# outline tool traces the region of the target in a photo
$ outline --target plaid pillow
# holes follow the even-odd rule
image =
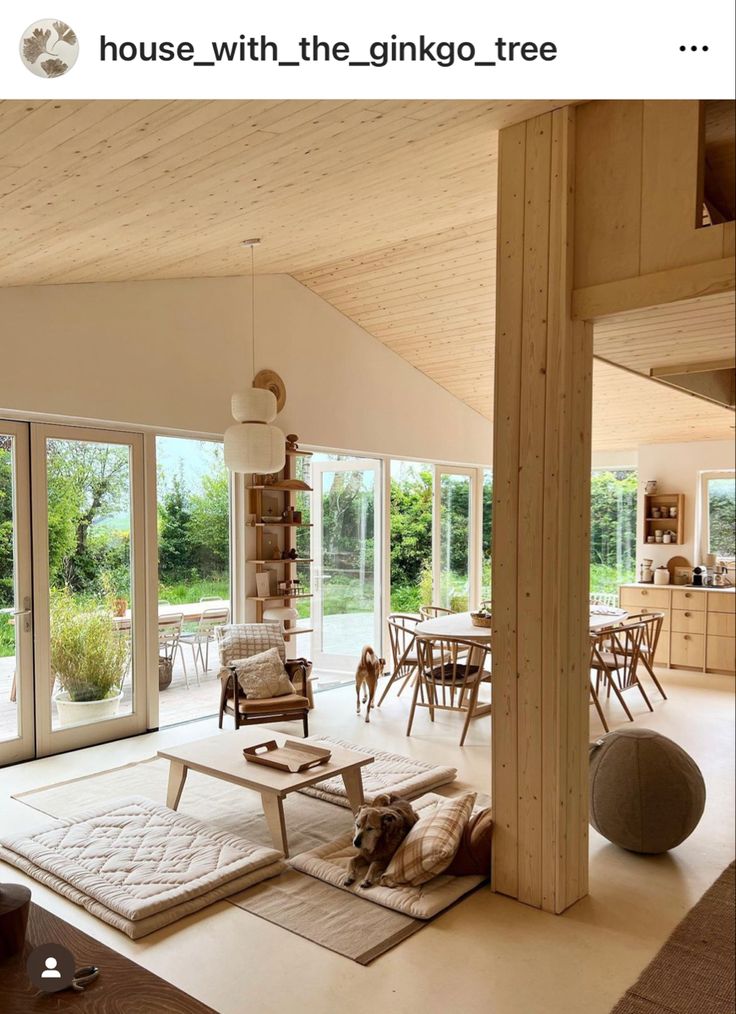
[[[395,887],[408,885],[420,886],[441,873],[448,867],[457,851],[476,799],[476,793],[466,793],[461,796],[440,801],[429,816],[423,817],[415,824],[394,855],[380,881],[382,886]]]
[[[220,678],[230,677],[229,664],[265,651],[273,647],[277,649],[282,662],[286,662],[286,648],[280,624],[264,623],[266,624],[247,623],[249,624],[229,624],[216,628],[216,633],[220,659]]]

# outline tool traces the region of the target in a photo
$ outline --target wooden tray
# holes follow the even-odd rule
[[[297,773],[328,762],[331,756],[330,750],[299,741],[286,740],[283,747],[279,747],[273,739],[251,747],[243,748],[243,753],[246,761],[262,764],[293,773]]]

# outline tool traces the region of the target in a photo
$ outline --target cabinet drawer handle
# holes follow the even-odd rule
[[[685,597],[692,597],[692,593],[686,592],[685,595]]]
[[[690,635],[688,634],[684,634],[684,639],[686,640],[690,640]]]
[[[641,594],[644,596],[646,596],[648,593],[648,591],[646,590],[642,590]]]
[[[687,611],[683,614],[686,615],[684,616],[689,618],[691,615],[692,614],[688,611]]]

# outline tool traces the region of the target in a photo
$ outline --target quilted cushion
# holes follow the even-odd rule
[[[444,872],[448,875],[458,876],[475,875],[488,876],[490,869],[493,826],[492,813],[490,807],[478,811],[471,816],[464,830],[459,847],[451,862]]]
[[[277,697],[296,692],[295,688],[289,679],[276,646],[265,651],[246,658],[237,659],[232,662],[240,686],[248,699],[256,699]]]
[[[220,658],[220,678],[227,678],[230,674],[229,665],[233,662],[265,651],[272,647],[277,648],[282,662],[286,662],[286,649],[282,630],[279,624],[270,623],[266,624],[229,624],[216,628],[217,639]]]
[[[457,851],[476,799],[476,793],[466,793],[461,796],[451,798],[440,804],[425,818],[420,817],[395,854],[381,879],[382,886],[393,887],[405,885],[420,886],[443,872],[449,865]]]
[[[134,796],[106,802],[95,809],[54,821],[34,831],[0,839],[12,863],[18,857],[28,860],[38,869],[72,885],[87,897],[103,904],[111,911],[129,920],[140,920],[201,895],[213,888],[235,880],[244,874],[269,867],[279,858],[279,853],[213,828],[143,797]]]

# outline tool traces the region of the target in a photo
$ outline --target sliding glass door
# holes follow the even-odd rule
[[[356,660],[365,644],[381,650],[381,499],[380,462],[367,459],[349,460],[312,462],[313,508],[313,658],[316,666],[350,677],[354,673]]]
[[[33,562],[34,575],[36,752],[41,756],[133,734],[145,730],[145,669],[143,437],[135,434],[60,426],[33,425],[31,438]]]
[[[25,423],[4,422],[0,420],[0,766],[32,758],[35,748],[33,665],[33,642],[30,528],[29,429]]]
[[[439,467],[435,487],[435,579],[434,583],[436,604],[457,612],[464,611],[475,605],[474,585],[477,563],[474,552],[473,505],[475,490],[475,470],[454,468],[450,470]]]

